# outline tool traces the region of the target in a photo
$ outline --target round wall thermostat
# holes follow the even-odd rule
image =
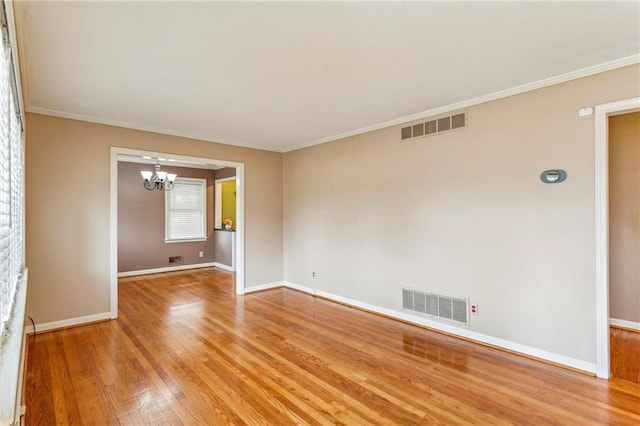
[[[560,183],[566,180],[567,174],[564,170],[558,169],[553,169],[551,170],[547,170],[541,173],[540,178],[542,182],[547,183]]]

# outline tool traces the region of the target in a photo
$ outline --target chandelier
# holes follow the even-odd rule
[[[160,190],[169,191],[174,188],[174,182],[178,174],[173,173],[169,173],[165,171],[161,171],[159,161],[155,166],[155,174],[151,171],[140,171],[144,181],[143,186],[148,190]]]

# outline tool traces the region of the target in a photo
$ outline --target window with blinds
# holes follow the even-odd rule
[[[206,239],[206,179],[182,178],[178,177],[174,184],[174,189],[165,193],[165,213],[166,231],[165,242],[172,242],[201,240]]]
[[[23,243],[23,188],[24,176],[22,128],[17,105],[16,92],[13,82],[11,52],[8,42],[8,37],[3,32],[3,42],[0,51],[0,316],[2,324],[2,342],[7,336],[7,327],[13,311],[18,282],[24,266]]]

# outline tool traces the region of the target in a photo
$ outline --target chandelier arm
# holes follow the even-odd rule
[[[150,181],[144,181],[143,185],[145,189],[150,190],[154,190],[156,186],[154,182]]]

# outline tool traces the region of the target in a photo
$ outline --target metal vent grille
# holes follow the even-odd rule
[[[402,299],[403,309],[453,321],[467,325],[469,316],[468,302],[468,298],[455,297],[412,289],[402,288]]]
[[[401,128],[401,140],[407,140],[454,130],[465,128],[467,123],[466,112],[462,112],[450,116],[442,117],[411,125]]]

